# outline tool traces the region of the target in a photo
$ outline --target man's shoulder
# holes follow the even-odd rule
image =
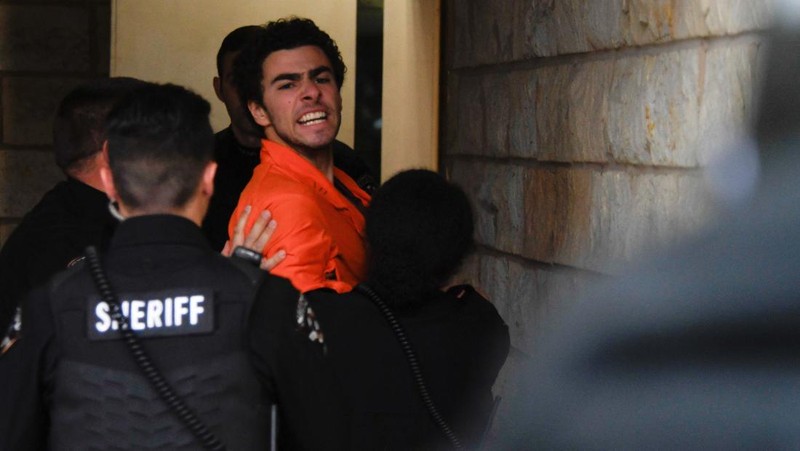
[[[212,251],[202,255],[193,254],[191,261],[186,257],[186,265],[178,264],[187,275],[175,277],[168,275],[150,277],[145,285],[141,283],[146,278],[141,278],[131,281],[129,277],[125,276],[126,281],[115,288],[119,294],[145,292],[151,290],[153,286],[158,286],[160,291],[180,287],[203,286],[237,293],[250,291],[256,287],[266,273],[251,264],[241,263]],[[70,267],[55,274],[46,285],[48,294],[54,299],[65,299],[96,292],[97,288],[91,273],[92,269],[87,258],[81,258]],[[124,263],[119,262],[120,254],[105,254],[100,257],[100,264],[110,281],[119,280],[120,273],[129,273],[130,255],[122,256]],[[153,262],[159,258],[153,255]],[[58,305],[64,304],[59,300]]]
[[[71,204],[67,182],[61,181],[44,194],[36,204],[25,214],[17,229],[24,229],[51,226],[57,224],[70,217],[70,206]]]
[[[110,219],[107,208],[107,199],[102,192],[76,181],[61,181],[41,197],[38,203],[26,214],[18,227],[24,230],[43,231],[65,229],[72,227],[82,228],[99,229],[103,226],[102,221]]]
[[[268,204],[273,205],[288,204],[293,205],[296,209],[300,209],[314,205],[318,202],[318,195],[313,186],[301,182],[283,174],[268,170],[259,177],[254,177],[242,193],[242,198],[239,203],[241,204],[243,199],[255,199],[266,200]]]
[[[236,141],[232,131],[230,127],[227,127],[215,133],[214,140],[215,150],[224,148],[228,146],[235,145]]]
[[[365,324],[371,322],[382,324],[382,317],[377,307],[363,295],[355,291],[340,294],[328,289],[318,289],[303,293],[309,305],[323,317],[328,323],[333,322],[338,324],[328,327],[350,327],[354,324]]]
[[[64,268],[73,256],[74,242],[80,241],[80,237],[87,235],[87,244],[99,234],[97,230],[102,229],[102,224],[92,224],[71,208],[69,190],[65,182],[60,182],[43,196],[41,200],[26,214],[7,239],[0,253],[0,261],[7,271],[18,271],[20,276],[37,278],[32,273],[27,275],[27,271],[52,275],[51,268]],[[33,267],[28,262],[40,262]],[[93,227],[87,228],[90,223]]]

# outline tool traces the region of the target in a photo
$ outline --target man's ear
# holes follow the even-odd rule
[[[109,198],[116,201],[118,200],[113,178],[108,161],[108,141],[106,140],[103,144],[101,154],[102,154],[101,163],[99,166],[99,173],[103,189],[103,190]]]
[[[118,201],[118,197],[116,191],[113,179],[113,176],[108,166],[104,166],[100,168],[100,177],[103,185],[103,189],[109,199],[113,201]]]
[[[212,81],[214,89],[216,96],[220,101],[224,103],[224,101],[222,95],[222,88],[221,83],[222,83],[221,79],[217,76],[215,76]]]
[[[102,142],[99,162],[101,163],[100,166],[110,167],[109,166],[108,145],[108,141],[107,139]]]
[[[201,182],[201,192],[209,196],[213,195],[214,189],[214,180],[217,168],[217,163],[213,161],[207,164],[202,175]]]
[[[259,125],[265,128],[271,126],[271,120],[268,115],[264,106],[257,103],[253,101],[248,101],[247,104],[248,109],[255,122]]]

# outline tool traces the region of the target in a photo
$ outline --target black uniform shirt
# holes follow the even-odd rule
[[[117,223],[107,210],[108,198],[104,193],[69,177],[52,188],[23,219],[10,236],[0,252],[0,335],[4,334],[17,305],[31,289],[44,283],[57,272],[64,269],[75,259],[81,256],[86,246],[93,245],[105,248]]]
[[[238,203],[239,195],[252,176],[253,170],[260,161],[260,149],[241,146],[237,141],[231,129],[227,128],[215,134],[215,159],[218,165],[214,182],[214,192],[202,227],[211,244],[212,248],[220,251],[228,237],[228,226],[230,217]]]

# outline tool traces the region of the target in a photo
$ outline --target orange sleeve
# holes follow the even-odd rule
[[[330,235],[326,230],[326,222],[321,211],[314,200],[300,193],[272,193],[268,199],[246,199],[242,198],[231,219],[229,230],[232,233],[236,220],[246,204],[252,205],[252,212],[245,229],[248,233],[262,209],[268,209],[277,223],[275,232],[262,251],[262,255],[270,256],[282,248],[286,253],[285,259],[271,270],[272,274],[287,278],[301,293],[320,288],[329,288],[341,293],[353,289],[349,284],[338,280],[327,279],[325,274],[333,274],[337,270],[335,259],[337,250]]]

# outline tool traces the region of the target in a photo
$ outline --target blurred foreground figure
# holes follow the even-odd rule
[[[720,221],[720,227],[651,262],[596,296],[574,305],[544,336],[525,383],[530,391],[516,400],[516,423],[505,430],[506,449],[791,449],[800,448],[800,176],[800,28],[776,27],[771,37],[756,137],[763,156],[762,181],[749,204]],[[800,13],[800,2],[793,1],[783,16],[796,18]]]
[[[469,201],[461,190],[431,171],[416,170],[400,173],[379,188],[366,215],[366,239],[369,251],[367,283],[357,287],[353,292],[339,295],[329,289],[306,292],[297,304],[260,303],[254,307],[253,324],[268,324],[253,330],[253,338],[269,347],[254,346],[256,367],[274,376],[273,389],[281,406],[282,447],[310,449],[452,449],[441,424],[434,421],[429,409],[432,404],[453,434],[464,446],[473,447],[480,442],[493,408],[491,388],[509,351],[509,331],[492,304],[467,285],[441,290],[472,248],[473,221]],[[400,341],[415,349],[421,374],[432,402],[426,406]],[[399,339],[394,324],[405,330],[405,338]],[[395,322],[384,317],[383,309],[391,311]],[[285,345],[300,343],[303,349]]]

